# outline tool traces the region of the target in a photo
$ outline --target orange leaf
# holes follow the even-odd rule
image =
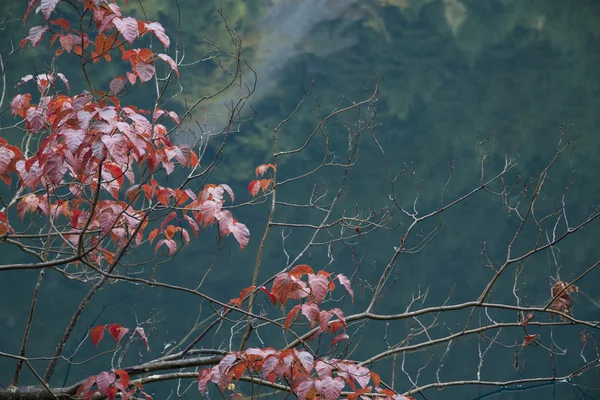
[[[104,325],[94,326],[90,331],[90,337],[94,345],[97,347],[99,343],[102,339],[104,335],[105,327]]]
[[[293,276],[299,279],[303,276],[307,274],[314,274],[314,272],[312,268],[308,265],[304,264],[302,264],[295,266],[289,273],[289,275]]]

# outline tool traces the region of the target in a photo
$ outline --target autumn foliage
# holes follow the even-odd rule
[[[58,343],[43,377],[32,371],[51,398],[91,399],[98,394],[108,399],[153,399],[145,382],[191,378],[202,397],[213,390],[228,398],[242,397],[241,385],[257,385],[294,394],[298,399],[414,399],[407,395],[466,382],[443,383],[439,377],[443,359],[463,335],[479,335],[479,370],[483,364],[482,342],[489,340],[488,349],[502,341],[488,331],[518,329],[518,338],[500,345],[515,348],[516,370],[519,351],[528,351],[547,339],[540,333],[543,327],[561,327],[569,323],[598,327],[591,322],[576,319],[572,313],[579,287],[564,280],[553,279],[546,307],[494,303],[489,299],[501,274],[512,265],[555,244],[597,217],[598,213],[574,229],[568,228],[565,235],[520,257],[510,259],[511,242],[506,262],[500,267],[490,265],[493,277],[475,301],[452,305],[448,299],[438,307],[424,308],[427,292],[420,289],[406,308],[395,315],[373,310],[376,302],[384,296],[399,254],[416,254],[436,236],[441,224],[430,233],[421,230],[414,248],[407,248],[408,238],[419,222],[434,218],[483,189],[494,180],[503,180],[510,166],[488,182],[482,181],[478,188],[458,199],[424,215],[418,213],[416,198],[412,210],[403,208],[394,196],[389,197],[407,219],[399,244],[378,278],[359,282],[372,296],[370,303],[355,315],[345,315],[342,306],[355,307],[356,274],[330,272],[329,265],[314,269],[300,260],[323,232],[329,237],[318,245],[327,249],[332,262],[332,243],[341,242],[356,256],[355,247],[362,236],[376,229],[388,229],[391,213],[374,211],[336,214],[331,209],[345,196],[350,167],[356,162],[357,140],[350,139],[348,160],[328,152],[321,166],[345,169],[339,191],[325,207],[312,200],[305,206],[325,215],[320,225],[274,221],[275,193],[279,185],[277,156],[301,151],[330,116],[359,107],[375,99],[376,91],[366,101],[339,109],[323,119],[304,145],[292,151],[272,154],[274,158],[248,172],[247,194],[243,189],[241,199],[255,206],[272,195],[272,206],[263,239],[258,246],[253,282],[230,301],[212,298],[199,290],[159,281],[153,271],[148,276],[121,270],[123,258],[140,249],[156,259],[170,259],[211,229],[218,240],[235,244],[235,252],[244,250],[251,240],[248,227],[234,217],[237,197],[229,184],[210,181],[210,169],[203,170],[201,148],[174,140],[174,133],[181,128],[190,112],[176,113],[161,100],[164,91],[157,89],[157,101],[149,110],[128,103],[127,94],[141,84],[164,82],[179,78],[180,60],[167,54],[172,43],[161,23],[125,16],[115,0],[28,0],[24,19],[40,19],[20,42],[20,49],[48,44],[56,57],[76,59],[82,70],[81,83],[87,90],[72,94],[70,77],[56,70],[20,77],[8,108],[23,136],[17,141],[0,136],[0,178],[13,195],[9,203],[0,203],[0,246],[13,245],[37,260],[30,264],[6,264],[0,270],[40,269],[40,275],[20,353],[12,356],[18,362],[11,395],[18,389],[18,375],[24,361],[28,365],[26,342],[44,269],[55,269],[69,278],[91,284],[88,294],[82,299]],[[124,281],[146,288],[154,286],[197,296],[211,307],[213,321],[192,340],[185,348],[181,341],[174,356],[166,343],[160,358],[129,367],[120,367],[129,345],[137,342],[139,359],[157,348],[147,324],[136,321],[130,325],[101,320],[90,325],[81,341],[99,354],[123,352],[119,363],[106,364],[104,371],[79,380],[74,387],[52,391],[48,387],[58,361],[68,360],[63,352],[86,305],[105,283]],[[402,360],[401,369],[412,385],[399,391],[372,370],[375,361],[393,357],[392,380],[397,357],[441,344],[447,346],[436,372],[437,383],[425,385],[412,379]],[[299,256],[262,283],[258,282],[258,271],[268,232],[275,226],[283,227],[281,238],[285,242],[287,229],[313,229],[313,238]],[[375,322],[411,321],[397,343],[385,342],[387,347],[365,361],[351,360],[348,351],[354,325]],[[203,358],[201,339],[224,321],[233,322],[242,341],[237,351],[211,349],[216,356]],[[286,342],[280,348],[246,344],[256,321],[277,329]],[[126,66],[108,82],[95,82],[86,69],[92,64]],[[451,327],[443,313],[471,309],[465,325]],[[80,24],[58,11],[61,6],[75,9],[81,19],[89,18],[89,25]],[[490,315],[499,310],[513,313],[510,321],[496,322]],[[182,373],[188,367],[194,372],[158,378],[150,372],[178,370]],[[480,310],[490,320],[475,327],[474,310]],[[593,341],[586,332],[581,335],[584,346]],[[392,191],[396,180],[388,170]],[[279,200],[286,207],[304,207]],[[308,172],[283,183],[310,176]],[[590,363],[577,371],[582,372],[594,366]],[[487,382],[491,385],[506,386],[503,382]],[[341,232],[334,239],[333,226]],[[228,289],[238,283],[225,282]],[[540,321],[545,314],[551,322]]]

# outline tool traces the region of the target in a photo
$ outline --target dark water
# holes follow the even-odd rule
[[[479,185],[480,170],[478,141],[489,136],[486,178],[499,171],[507,156],[519,162],[506,179],[511,182],[521,173],[529,186],[553,156],[562,131],[574,141],[573,149],[564,154],[551,171],[540,202],[540,212],[551,210],[553,197],[562,197],[564,187],[573,179],[567,206],[572,226],[585,218],[599,202],[600,94],[600,4],[590,0],[574,4],[549,1],[453,1],[385,0],[364,2],[335,0],[254,2],[229,1],[196,3],[182,0],[182,40],[186,45],[186,60],[193,61],[210,49],[202,40],[205,35],[230,50],[230,40],[215,9],[222,6],[226,19],[244,43],[246,59],[258,75],[256,90],[249,102],[256,110],[256,117],[232,136],[213,181],[230,183],[241,201],[250,199],[245,188],[255,166],[270,161],[272,129],[289,114],[314,78],[313,96],[280,134],[280,147],[287,150],[303,142],[318,120],[316,98],[320,99],[324,112],[333,109],[343,95],[342,105],[368,97],[378,75],[380,93],[370,112],[376,109],[375,132],[394,173],[410,166],[398,179],[395,193],[401,205],[411,208],[418,188],[420,215],[448,203]],[[482,242],[495,266],[502,262],[518,223],[515,213],[508,212],[499,199],[481,192],[434,221],[420,225],[408,243],[414,245],[441,221],[442,227],[432,242],[418,253],[399,257],[387,293],[376,310],[381,313],[403,312],[415,294],[429,290],[424,306],[440,305],[451,295],[450,304],[474,299],[492,275],[483,265]],[[117,322],[129,327],[143,321],[153,328],[150,356],[157,356],[169,342],[183,338],[202,312],[202,319],[213,311],[195,298],[159,289],[147,290],[123,283],[105,288],[81,318],[81,325],[67,347],[67,355],[74,350],[91,324]],[[299,261],[321,269],[355,275],[357,300],[342,307],[348,315],[362,310],[369,299],[369,287],[390,259],[410,219],[395,211],[393,230],[363,236],[355,246],[312,247]],[[518,288],[526,305],[538,305],[548,301],[552,278],[573,279],[599,259],[597,222],[559,244],[555,254],[544,252],[517,267],[524,268]],[[208,294],[226,302],[249,284],[268,210],[265,204],[236,210],[236,217],[252,229],[251,245],[241,253],[231,238],[227,238],[204,285]],[[87,287],[49,271],[45,279],[28,354],[49,355]],[[444,358],[445,345],[407,355],[405,369],[413,376],[425,365],[418,384],[459,379],[477,379],[478,353],[490,343],[474,336],[458,342]],[[597,367],[573,383],[506,388],[460,387],[425,391],[425,398],[527,399],[532,398],[598,398]],[[364,134],[358,163],[341,209],[392,207],[389,182],[381,154],[368,133]],[[0,279],[0,350],[17,354],[36,274],[8,272]],[[519,353],[520,369],[514,369],[515,349],[492,345],[480,372],[482,380],[504,380],[553,375],[552,361],[544,350],[534,346]],[[216,230],[210,229],[173,261],[158,268],[158,276],[172,283],[195,286],[207,271],[216,247]],[[383,323],[352,327],[351,359],[362,360],[394,343],[399,342],[416,325],[402,321],[387,326]],[[265,247],[260,279],[265,279],[296,257],[309,238],[308,232],[296,228],[282,245],[282,231],[275,229]],[[181,68],[184,90],[172,108],[217,89],[225,77],[212,61]],[[566,327],[554,330],[556,344],[568,348],[568,354],[555,359],[558,376],[581,367],[579,327]],[[598,320],[600,272],[594,271],[580,282],[576,317]],[[322,157],[322,144],[315,144],[296,157],[282,160],[279,179],[307,171]],[[52,384],[73,383],[97,371],[111,368],[107,355],[81,368],[60,366]],[[177,14],[167,1],[143,2],[150,19],[159,20],[173,34],[177,25]],[[403,358],[399,354],[393,367],[391,358],[371,366],[389,382],[395,367],[396,389],[413,386],[399,366]],[[15,82],[23,71],[48,61],[26,50],[16,55],[8,82]],[[280,190],[281,201],[306,201],[314,182],[310,178]],[[446,334],[465,325],[466,312],[440,318],[431,334]],[[319,215],[301,210],[280,209],[275,221],[316,222]],[[511,302],[514,266],[492,294],[492,300]],[[239,94],[230,92],[201,107],[194,117],[202,121],[203,113],[222,113],[222,105]],[[343,155],[348,145],[347,134],[339,123],[331,127],[332,149]],[[532,246],[538,232],[528,227],[514,249],[519,254]],[[317,176],[322,191],[340,181],[339,171],[325,171]],[[205,346],[228,347],[228,328],[223,327]],[[9,384],[13,362],[0,358],[0,385]],[[504,346],[521,343],[523,331],[504,331]],[[275,347],[285,345],[282,336],[265,330],[260,337]],[[515,321],[514,312],[493,312],[494,319]],[[17,15],[23,4],[13,1],[1,6]],[[139,89],[131,98],[143,104],[149,92]],[[79,361],[97,352],[85,342]],[[13,23],[11,33],[18,38],[25,32]],[[167,398],[169,391],[157,386],[157,398]],[[218,128],[223,119],[213,116],[208,124]],[[2,261],[14,258],[0,246]],[[264,305],[274,318],[283,314]],[[112,72],[97,70],[109,82]],[[351,114],[341,121],[357,123]],[[12,118],[2,115],[3,127]],[[193,388],[187,397],[198,396]],[[248,83],[254,80],[246,69]],[[131,364],[141,359],[131,355]]]

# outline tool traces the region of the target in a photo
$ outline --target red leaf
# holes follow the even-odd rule
[[[144,328],[140,327],[136,327],[135,330],[141,338],[145,344],[148,352],[149,351],[150,351],[148,339],[145,333]]]
[[[534,318],[534,314],[532,313],[528,313],[525,318],[523,322],[520,324],[524,327],[526,327],[530,321]]]
[[[277,299],[265,286],[261,286],[260,289],[262,291],[267,294],[267,295],[273,304],[274,305],[276,305],[277,301]]]
[[[105,327],[104,325],[99,325],[101,326],[96,326],[91,329],[90,332],[90,337],[94,345],[97,347],[99,342],[101,341],[104,335]]]
[[[284,306],[287,301],[288,297],[292,287],[292,281],[287,273],[283,273],[276,276],[272,286],[271,293],[273,293],[279,302]]]
[[[301,305],[295,305],[290,311],[287,316],[284,325],[284,329],[288,330],[292,322],[302,307]]]
[[[539,334],[536,334],[532,335],[527,335],[525,336],[523,341],[522,348],[523,349],[540,336]]]
[[[249,191],[252,196],[256,196],[260,190],[261,188],[260,182],[258,180],[254,180],[249,183],[248,188]]]
[[[119,378],[118,382],[117,380],[115,384],[115,385],[124,392],[126,391],[130,383],[130,378],[128,374],[125,370],[115,370],[114,372]]]
[[[111,335],[115,340],[118,343],[120,343],[121,339],[128,333],[129,329],[125,328],[120,325],[115,323],[108,326],[108,329]]]
[[[170,195],[170,191],[167,189],[160,189],[156,191],[156,197],[159,202],[165,206],[169,207]]]
[[[66,19],[62,18],[58,18],[56,19],[48,21],[53,25],[59,26],[65,30],[68,30],[70,26],[70,24]]]

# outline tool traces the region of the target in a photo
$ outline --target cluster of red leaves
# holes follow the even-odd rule
[[[131,330],[115,323],[107,325],[99,325],[94,327],[90,329],[90,337],[94,345],[97,347],[100,341],[103,339],[105,331],[108,331],[118,345],[124,337]],[[150,350],[149,345],[148,339],[145,333],[144,328],[140,327],[136,327],[133,333],[137,333],[144,343],[148,351]]]
[[[291,349],[283,350],[251,348],[247,350],[228,354],[217,366],[200,371],[198,385],[200,392],[205,393],[210,382],[216,383],[222,391],[229,387],[233,379],[239,380],[244,374],[259,374],[264,379],[274,383],[278,381],[287,382],[299,399],[313,399],[320,398],[330,400],[339,398],[347,384],[351,391],[345,398],[355,399],[368,393],[379,393],[383,399],[411,399],[397,394],[390,390],[379,388],[380,380],[379,376],[367,368],[348,361],[329,358],[316,359],[309,351]],[[312,328],[319,327],[311,339],[322,333],[336,332],[342,328],[342,332],[333,338],[330,345],[349,338],[345,331],[346,323],[342,309],[320,310],[319,307],[329,292],[335,289],[334,279],[344,286],[353,300],[354,294],[349,280],[344,274],[339,274],[334,277],[326,271],[315,273],[311,267],[305,264],[296,266],[288,272],[277,275],[270,290],[265,287],[259,288],[268,295],[275,306],[278,302],[283,308],[289,299],[298,300],[303,302],[293,307],[286,317],[284,327],[288,330],[300,311],[309,320]],[[232,299],[229,303],[240,307],[247,295],[256,288],[252,286],[242,290],[238,298]],[[338,320],[330,321],[335,314]]]
[[[551,304],[550,309],[564,313],[568,313],[572,304],[572,298],[571,294],[578,292],[578,287],[574,285],[569,285],[564,282],[559,280],[554,285],[552,288],[551,293],[553,299]],[[554,317],[555,314],[551,313],[551,317]],[[562,317],[563,321],[566,318]]]
[[[233,379],[239,380],[244,374],[248,373],[252,375],[257,374],[263,379],[274,383],[278,380],[288,382],[295,395],[301,400],[318,398],[329,400],[338,399],[346,385],[351,392],[346,395],[346,399],[355,399],[368,393],[377,393],[383,396],[377,398],[402,400],[412,398],[399,395],[388,389],[381,389],[379,375],[364,367],[351,362],[337,359],[316,359],[311,353],[294,349],[278,350],[271,348],[248,348],[250,349],[229,354],[223,358],[219,364],[209,369],[200,370],[198,384],[199,391],[206,394],[208,383],[213,382],[223,391],[229,387]]]
[[[272,179],[261,179],[259,180],[253,180],[248,184],[248,189],[252,196],[256,196],[261,189],[265,193],[272,183]],[[257,178],[260,174],[261,178],[270,168],[275,172],[277,168],[272,164],[262,164],[255,169],[255,171]]]
[[[16,94],[11,101],[11,114],[24,120],[28,134],[39,137],[39,145],[33,154],[26,154],[0,137],[0,179],[11,185],[11,174],[16,173],[23,188],[30,190],[21,196],[16,211],[22,220],[27,213],[40,213],[55,220],[62,216],[70,223],[69,232],[63,236],[75,245],[79,244],[83,230],[97,230],[117,244],[124,243],[135,232],[135,245],[142,244],[147,211],[162,206],[166,208],[175,206],[184,210],[180,219],[188,222],[197,238],[200,228],[218,222],[221,236],[233,234],[243,249],[249,241],[249,230],[231,216],[231,212],[223,209],[223,190],[227,191],[233,200],[233,193],[227,185],[207,185],[199,196],[189,189],[161,188],[154,179],[145,184],[138,183],[135,171],[152,173],[163,169],[167,175],[173,172],[177,164],[187,168],[197,167],[199,157],[187,144],[171,144],[168,128],[162,123],[168,118],[178,125],[181,121],[175,112],[158,109],[147,111],[131,106],[121,106],[118,96],[128,82],[133,85],[138,77],[145,82],[154,75],[154,62],[159,59],[164,60],[177,72],[176,63],[165,54],[155,54],[149,49],[126,49],[139,37],[151,31],[166,48],[171,43],[160,23],[139,21],[123,15],[114,0],[102,1],[80,0],[85,10],[93,15],[96,37],[91,41],[87,32],[72,29],[66,19],[50,19],[59,1],[53,0],[30,0],[26,16],[35,8],[42,13],[47,23],[61,29],[51,38],[51,44],[58,40],[64,51],[89,59],[110,61],[110,51],[120,49],[123,60],[129,60],[132,67],[126,78],[118,76],[111,81],[108,91],[85,92],[74,96],[62,94],[57,85],[59,79],[69,89],[67,78],[61,73],[29,75],[22,78],[18,86],[34,81],[39,95],[35,102],[31,93]],[[177,215],[172,212],[160,226],[163,237],[155,248],[166,245],[171,255],[177,249],[174,233],[180,232],[186,244],[190,241],[188,231],[178,226],[164,226]],[[90,261],[113,260],[115,252],[103,247],[101,239],[96,238],[93,251],[87,255]],[[29,42],[36,47],[49,25],[33,27],[27,38],[22,41],[21,46]],[[5,213],[0,213],[0,235],[14,232]],[[114,200],[93,201],[91,194],[97,190],[106,191]],[[50,195],[61,189],[70,191],[69,196]],[[123,186],[128,186],[123,199],[119,198]],[[135,208],[143,199],[145,207]],[[152,241],[159,232],[149,236]],[[91,43],[95,50],[86,49]],[[46,194],[40,194],[40,189],[45,189]]]
[[[141,383],[131,381],[128,373],[124,370],[117,370],[110,372],[102,372],[99,374],[91,376],[85,380],[83,384],[77,389],[77,398],[87,400],[91,400],[96,392],[110,400],[118,398],[125,400],[132,398],[136,398],[152,400],[152,397],[143,391]]]
[[[100,2],[89,0],[83,0],[84,10],[92,12],[97,34],[92,41],[87,32],[83,32],[71,28],[69,21],[62,18],[49,19],[60,1],[56,0],[29,0],[25,20],[31,11],[37,6],[36,12],[41,11],[48,24],[31,27],[28,36],[21,41],[20,48],[24,47],[29,41],[34,47],[38,45],[46,31],[50,29],[49,24],[61,29],[50,38],[50,46],[58,40],[60,47],[56,52],[57,57],[64,52],[71,53],[81,56],[90,46],[94,46],[89,55],[94,62],[101,60],[111,61],[110,51],[115,48],[119,48],[122,53],[122,59],[130,61],[132,70],[127,73],[127,80],[133,85],[139,76],[141,82],[149,81],[155,74],[154,62],[159,59],[165,61],[178,76],[177,63],[165,53],[153,53],[149,48],[125,50],[124,45],[126,41],[130,46],[137,39],[147,33],[152,33],[167,49],[170,45],[170,40],[161,24],[156,22],[146,22],[123,16],[119,7],[114,0]],[[115,96],[120,90],[112,90]]]

